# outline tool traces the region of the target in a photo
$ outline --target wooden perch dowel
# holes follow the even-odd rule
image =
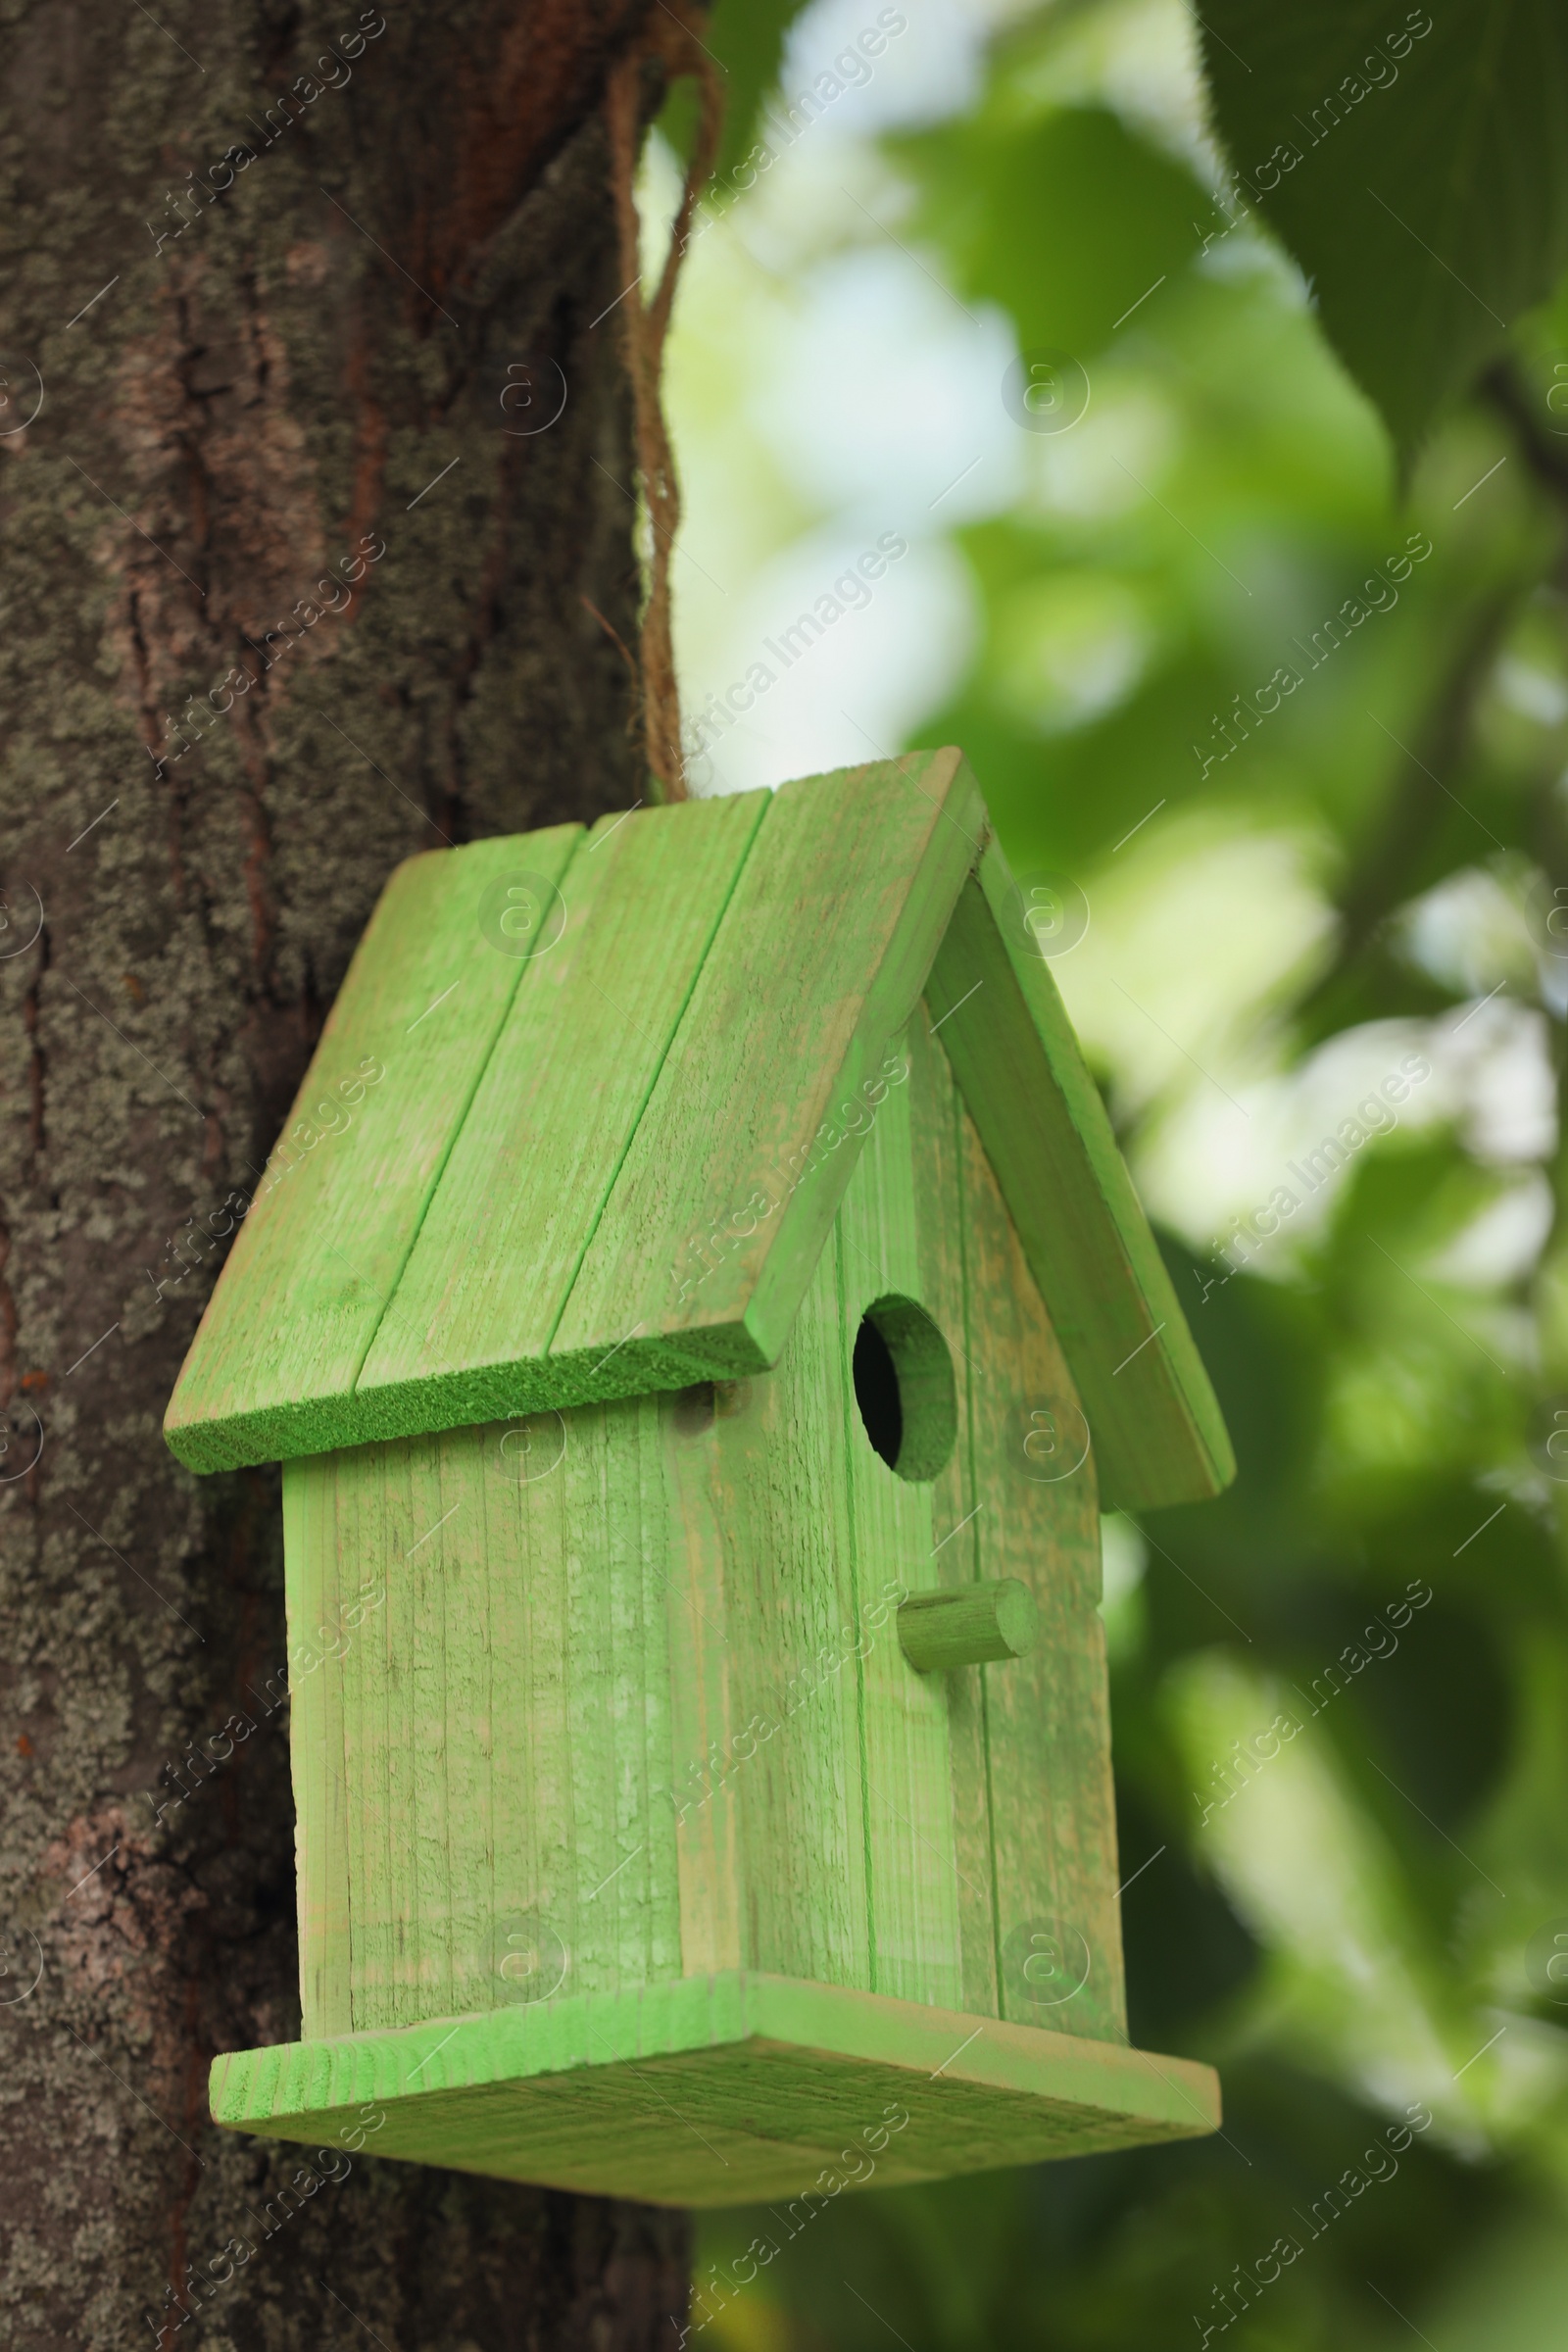
[[[911,1666],[923,1673],[1019,1657],[1034,1647],[1038,1633],[1038,1609],[1033,1594],[1019,1579],[1010,1578],[978,1583],[965,1589],[929,1592],[913,1595],[900,1606],[897,1619],[901,1647]]]

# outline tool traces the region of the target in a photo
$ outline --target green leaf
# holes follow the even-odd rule
[[[787,32],[804,6],[804,0],[718,0],[700,37],[722,71],[726,86],[726,107],[723,133],[713,177],[721,181],[748,151],[764,99],[777,83]],[[677,85],[661,116],[661,128],[680,155],[688,154],[695,118],[695,102],[690,82]]]
[[[1545,296],[1568,264],[1568,17],[1559,0],[1436,0],[1432,13],[1372,0],[1204,0],[1202,45],[1218,126],[1237,171],[1239,195],[1258,205],[1309,277],[1328,335],[1407,454],[1502,346],[1519,314]]]
[[[1194,216],[1202,214],[1207,199],[1191,174],[1127,130],[1117,116],[1100,108],[1067,108],[1020,124],[965,120],[895,145],[895,152],[919,156],[924,184],[921,226],[940,240],[962,293],[1002,304],[1013,317],[1022,346],[1058,346],[1083,363],[1105,345],[1119,324],[1196,260],[1200,247]]]

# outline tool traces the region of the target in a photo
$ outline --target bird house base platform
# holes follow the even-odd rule
[[[847,2185],[890,2184],[1204,2134],[1219,2125],[1218,2080],[1203,2065],[1055,2032],[778,1976],[730,1972],[613,1993],[577,1994],[475,2015],[220,2055],[212,2068],[212,2114],[229,2128],[579,2191],[697,2208],[834,2195]]]

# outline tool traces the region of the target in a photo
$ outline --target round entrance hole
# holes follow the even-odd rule
[[[951,1353],[940,1330],[925,1309],[907,1298],[889,1295],[867,1308],[857,1334],[852,1364],[856,1398],[868,1439],[878,1454],[899,1476],[911,1481],[931,1481],[944,1469],[956,1443],[957,1418],[956,1387]]]

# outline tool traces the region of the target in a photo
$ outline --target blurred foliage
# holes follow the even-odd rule
[[[998,91],[983,115],[941,127],[920,140],[915,156],[922,201],[918,218],[928,233],[939,233],[959,291],[998,303],[1011,316],[1024,349],[1045,340],[1080,355],[1102,347],[1123,313],[1154,284],[1191,258],[1194,216],[1206,210],[1210,199],[1192,172],[1153,151],[1106,109],[1066,107],[1043,116],[1012,117]],[[1086,234],[1061,235],[1061,222],[1076,216],[1089,190],[1108,207]]]
[[[801,12],[803,0],[717,0],[702,29],[704,44],[724,77],[725,93],[723,129],[714,172],[715,180],[722,184],[752,146],[763,102],[777,81],[788,28]],[[676,153],[687,156],[696,122],[696,98],[691,81],[677,82],[661,115],[659,126]]]
[[[1260,205],[1316,285],[1324,328],[1405,445],[1417,442],[1435,415],[1466,393],[1522,310],[1546,297],[1568,258],[1568,21],[1556,0],[1498,7],[1494,0],[1443,0],[1435,12],[1368,0],[1205,0],[1204,51],[1218,123],[1233,156],[1237,199]]]
[[[1418,2337],[1444,2352],[1544,2352],[1568,2342],[1568,1997],[1544,1972],[1554,1928],[1568,1929],[1568,1246],[1557,1118],[1568,969],[1568,294],[1544,299],[1561,262],[1564,137],[1562,24],[1540,7],[1446,9],[1400,75],[1335,129],[1333,167],[1293,175],[1272,210],[1322,305],[1255,216],[1240,215],[1200,126],[1129,102],[1123,61],[1149,15],[1111,0],[1016,16],[994,40],[978,105],[881,145],[921,268],[1084,370],[1088,410],[1017,433],[1017,494],[950,531],[979,615],[966,674],[917,738],[967,747],[1015,864],[1064,871],[1088,894],[1091,932],[1055,968],[1152,1212],[1237,1443],[1241,1476],[1221,1502],[1107,1530],[1107,1599],[1132,2039],[1218,2064],[1228,2106],[1221,2138],[840,2201],[690,2340],[724,2351],[1158,2352],[1223,2332],[1217,2296],[1414,2105],[1434,2122],[1234,2327],[1255,2352],[1379,2352]],[[1204,0],[1219,120],[1239,160],[1268,155],[1278,113],[1344,74],[1349,48],[1389,26],[1359,1]],[[1487,298],[1475,317],[1349,203],[1375,150],[1391,203]],[[1396,1117],[1314,1186],[1301,1160],[1409,1055],[1425,1065]],[[744,2213],[706,2220],[698,2283],[717,2281],[760,2225]],[[1285,1711],[1300,1733],[1219,1803],[1222,1768]],[[1238,1223],[1284,1186],[1296,1203],[1273,1238],[1236,1243]],[[1393,441],[1329,346],[1324,327],[1412,449],[1401,478]]]

